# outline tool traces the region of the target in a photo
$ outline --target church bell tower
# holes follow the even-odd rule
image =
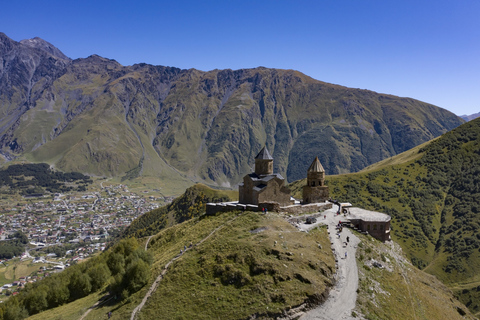
[[[255,172],[258,176],[267,175],[273,174],[273,159],[265,145],[261,150],[255,158]]]
[[[329,197],[329,193],[328,186],[325,185],[325,171],[318,158],[316,157],[307,171],[307,184],[303,188],[303,204],[325,202]]]

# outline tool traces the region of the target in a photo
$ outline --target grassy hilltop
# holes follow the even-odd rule
[[[126,229],[122,236],[125,237],[134,236],[138,238],[153,235],[163,229],[204,214],[206,203],[213,202],[222,202],[238,200],[238,192],[227,190],[221,191],[212,189],[202,184],[197,184],[185,190],[183,195],[177,198],[170,204],[146,213],[133,221]]]
[[[283,216],[273,213],[265,215],[252,212],[229,212],[210,217],[200,215],[188,217],[194,207],[201,212],[204,205],[202,194],[217,200],[226,196],[224,192],[218,192],[200,185],[193,187],[156,218],[175,215],[185,217],[185,221],[170,227],[153,223],[151,228],[138,228],[135,232],[148,231],[152,236],[138,239],[132,237],[122,240],[99,256],[68,269],[28,288],[0,306],[0,320],[20,319],[30,313],[30,319],[78,319],[88,311],[85,320],[104,319],[107,312],[112,312],[112,319],[128,319],[161,273],[166,270],[163,278],[138,315],[137,319],[246,319],[253,315],[260,319],[270,319],[296,313],[295,306],[315,306],[325,300],[334,283],[335,263],[326,229],[321,227],[307,233],[301,232],[286,221]],[[363,315],[368,319],[438,319],[442,314],[452,319],[472,318],[466,307],[452,297],[452,293],[437,280],[414,267],[406,261],[397,245],[385,245],[369,237],[358,235],[362,238],[357,254],[360,278],[357,303],[353,314]],[[104,298],[97,308],[88,309],[108,292],[113,294]],[[379,269],[372,266],[374,260],[381,262],[386,268]],[[179,255],[186,245],[188,249],[186,253]]]
[[[422,146],[417,147],[398,156],[380,162],[355,174],[329,176],[327,180],[332,196],[342,201],[349,201],[355,205],[387,213],[392,216],[392,238],[401,245],[416,266],[436,276],[451,288],[472,311],[480,313],[480,237],[478,230],[480,223],[480,206],[478,202],[480,198],[480,120],[473,120]],[[297,181],[293,187],[298,193],[300,186],[305,182]]]

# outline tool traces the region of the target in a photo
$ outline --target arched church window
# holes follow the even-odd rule
[[[373,226],[373,230],[377,230],[377,225],[375,223]]]
[[[312,181],[311,184],[311,186],[315,186],[315,181]]]

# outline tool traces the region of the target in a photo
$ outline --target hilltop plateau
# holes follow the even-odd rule
[[[330,174],[353,172],[414,147],[460,125],[464,121],[450,112],[424,102],[321,82],[296,71],[265,68],[203,71],[142,64],[123,66],[115,61],[94,55],[72,61],[52,45],[39,38],[17,42],[0,33],[0,110],[3,115],[0,125],[0,148],[3,162],[18,157],[34,162],[46,162],[65,172],[75,171],[91,175],[114,177],[130,180],[140,177],[158,177],[165,188],[173,181],[184,189],[196,181],[225,186],[236,185],[245,173],[250,172],[251,160],[265,143],[276,160],[274,169],[291,181],[302,178],[311,159],[318,155]]]

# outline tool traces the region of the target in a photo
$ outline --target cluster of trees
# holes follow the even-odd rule
[[[206,203],[231,201],[231,199],[225,196],[219,196],[215,194],[207,195],[197,186],[193,186],[188,188],[183,195],[177,198],[170,204],[146,213],[132,222],[123,235],[124,237],[133,236],[140,238],[141,237],[149,236],[157,233],[164,228],[168,227],[169,214],[177,224],[187,220],[204,214],[206,209]]]
[[[9,240],[4,241],[0,241],[0,259],[10,259],[14,257],[22,254],[25,250],[25,246],[28,242],[28,237],[20,231],[18,231],[13,234]]]
[[[477,201],[480,197],[480,121],[474,120],[446,134],[442,138],[432,142],[422,150],[426,154],[418,162],[428,168],[428,176],[426,180],[432,193],[437,189],[443,190],[445,194],[445,199],[441,217],[442,223],[439,240],[437,247],[450,254],[443,270],[448,273],[464,271],[470,263],[466,262],[475,251],[480,251],[480,238],[476,231],[480,225],[480,206]],[[446,224],[447,217],[453,217],[451,224]]]
[[[51,253],[55,253],[57,257],[64,257],[66,253],[66,251],[73,247],[71,244],[64,244],[66,245],[58,246],[49,246],[41,250],[47,254]]]
[[[150,276],[150,266],[153,260],[152,256],[143,249],[133,237],[121,241],[106,252],[83,263],[72,266],[60,273],[33,284],[29,284],[16,296],[12,297],[0,306],[0,320],[13,320],[22,319],[45,310],[56,307],[86,296],[101,289],[107,290],[119,300],[124,299],[148,283]]]
[[[44,163],[39,164],[22,164],[12,165],[0,171],[0,186],[8,186],[13,190],[18,190],[25,194],[42,193],[46,190],[53,193],[56,192],[65,192],[73,190],[73,186],[68,186],[67,183],[77,183],[77,191],[85,191],[85,186],[92,183],[91,178],[80,173],[74,172],[65,173],[51,170],[49,165]]]

